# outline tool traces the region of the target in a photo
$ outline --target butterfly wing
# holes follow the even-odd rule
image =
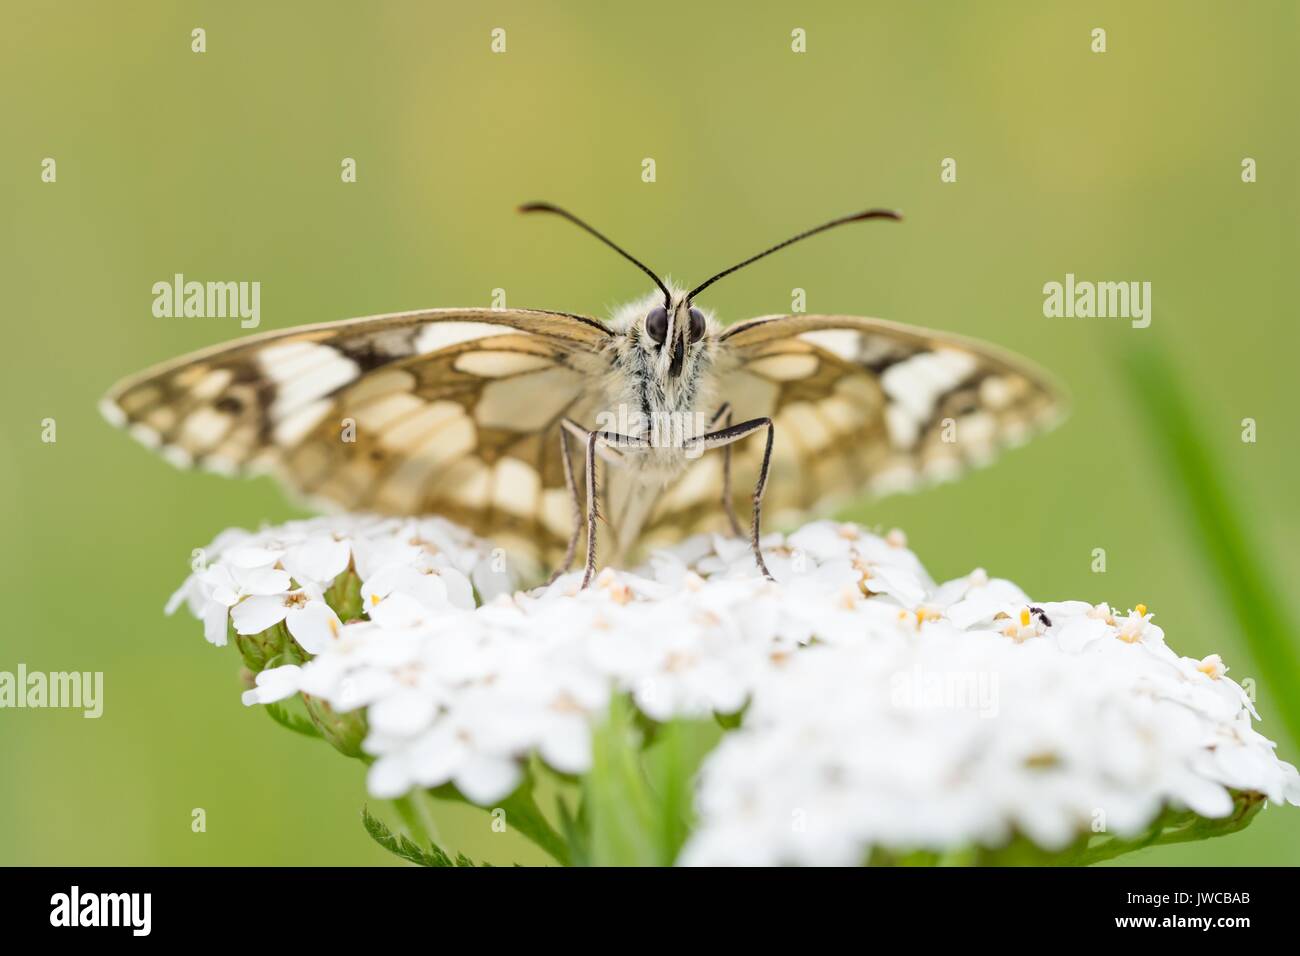
[[[839,316],[794,315],[757,318],[728,328],[719,335],[718,396],[732,404],[735,422],[766,416],[775,420],[775,442],[763,510],[770,527],[793,523],[813,511],[826,510],[863,493],[886,494],[956,477],[967,468],[990,462],[1002,448],[1021,443],[1060,418],[1065,402],[1048,377],[1025,361],[985,343],[881,320]],[[721,511],[722,455],[716,452],[700,457],[662,497],[646,526],[644,543],[654,545],[700,530],[722,530],[726,523]],[[737,514],[746,521],[764,442],[760,435],[733,446],[732,490]]]
[[[266,333],[184,357],[117,384],[102,403],[105,416],[175,463],[233,474],[268,471],[315,503],[395,514],[439,513],[539,562],[562,549],[572,526],[572,506],[564,484],[558,422],[564,415],[586,420],[598,401],[593,388],[608,367],[602,353],[611,332],[596,320],[566,314],[517,310],[460,309],[424,311],[351,320]]]

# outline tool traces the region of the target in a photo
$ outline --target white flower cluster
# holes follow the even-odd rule
[[[319,518],[259,532],[223,534],[181,592],[215,643],[224,640],[227,613],[239,634],[282,621],[313,660],[264,669],[244,701],[262,704],[305,692],[342,713],[366,708],[370,791],[381,798],[451,782],[470,800],[486,805],[512,792],[531,753],[563,773],[582,773],[591,767],[591,728],[621,691],[652,719],[744,712],[742,724],[705,760],[697,798],[700,823],[683,853],[683,863],[859,863],[871,847],[926,848],[996,845],[1018,832],[1050,850],[1092,830],[1135,836],[1169,804],[1220,818],[1234,808],[1228,788],[1262,793],[1275,802],[1300,803],[1300,777],[1253,728],[1254,707],[1215,654],[1199,662],[1175,655],[1143,606],[1125,614],[1083,602],[1033,603],[1016,586],[981,572],[936,586],[898,532],[882,537],[828,520],[764,540],[765,556],[778,584],[757,577],[746,541],[703,536],[656,555],[640,573],[605,571],[583,592],[576,572],[532,592],[515,592],[490,547],[440,519]],[[341,624],[319,597],[345,567],[359,576],[366,619]]]
[[[229,623],[239,634],[256,634],[283,621],[297,643],[310,654],[321,653],[340,636],[342,623],[323,595],[340,574],[352,568],[364,584],[362,594],[372,618],[407,619],[414,604],[434,610],[450,607],[468,610],[476,606],[474,590],[487,597],[509,592],[514,584],[502,553],[442,518],[409,519],[340,515],[291,522],[257,532],[230,528],[193,555],[193,572],[167,603],[166,612],[171,615],[183,601],[204,623],[206,640],[221,647],[227,642]]]

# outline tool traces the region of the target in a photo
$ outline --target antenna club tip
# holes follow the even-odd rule
[[[551,208],[550,204],[542,202],[527,202],[521,204],[516,207],[516,212],[521,213],[526,213],[547,210]]]
[[[853,217],[856,220],[861,220],[881,218],[896,221],[903,221],[904,217],[902,213],[897,210],[878,208],[865,211]]]

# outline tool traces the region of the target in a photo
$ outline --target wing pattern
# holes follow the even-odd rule
[[[518,310],[460,309],[402,313],[264,333],[167,363],[118,384],[103,402],[104,415],[177,465],[234,474],[269,471],[315,504],[396,514],[440,513],[543,567],[561,556],[574,522],[560,455],[560,420],[566,416],[593,428],[611,378],[611,344],[616,334],[597,320],[561,313]],[[866,492],[882,494],[953,478],[1058,420],[1064,401],[1043,372],[985,343],[873,319],[799,315],[758,318],[730,327],[719,335],[716,394],[732,404],[734,422],[772,416],[777,430],[764,510],[769,528],[788,523]],[[649,518],[631,523],[641,529],[641,550],[699,531],[725,528],[721,499],[723,455],[711,451],[693,462],[661,492],[616,468],[604,468],[615,526],[633,494]],[[745,516],[759,468],[762,440],[754,439],[732,446],[734,509]],[[574,447],[574,466],[581,468],[581,448]]]
[[[1064,400],[1044,373],[988,344],[879,320],[837,316],[795,315],[758,318],[723,331],[718,396],[732,403],[736,422],[770,415],[776,422],[774,452],[763,510],[768,528],[791,524],[811,512],[830,509],[862,493],[887,494],[955,478],[968,468],[986,464],[1004,447],[1016,445],[1058,420]],[[699,530],[723,530],[726,521],[718,505],[722,478],[721,455],[700,457],[660,499],[643,533],[651,547]],[[761,436],[733,446],[733,496],[737,514],[747,516],[762,449]]]
[[[438,310],[353,320],[268,333],[204,351],[143,373],[116,386],[103,403],[104,415],[180,467],[201,467],[229,475],[269,471],[315,504],[396,514],[441,513],[539,562],[563,546],[572,527],[572,509],[563,478],[558,423],[563,415],[587,420],[598,400],[591,390],[608,368],[603,354],[610,332],[595,320],[562,314],[516,310]]]

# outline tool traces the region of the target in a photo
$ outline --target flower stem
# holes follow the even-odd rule
[[[528,839],[564,866],[572,865],[568,845],[545,817],[534,799],[531,786],[526,783],[500,805],[506,812],[507,825],[512,826]]]
[[[410,794],[407,795],[393,799],[391,802],[404,824],[412,840],[425,849],[432,845],[432,839],[419,808]]]
[[[538,806],[533,796],[533,782],[529,777],[508,797],[498,805],[505,813],[506,825],[513,828],[563,866],[572,866],[572,859],[568,843],[551,825]],[[426,791],[432,798],[458,801],[470,806],[478,806],[464,797],[454,786],[447,784]]]

